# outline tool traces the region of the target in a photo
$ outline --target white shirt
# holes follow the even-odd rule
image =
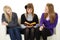
[[[32,21],[33,19],[33,15],[31,13],[27,15],[29,16],[25,18],[29,21]]]
[[[49,15],[46,19],[47,21],[51,19],[50,18]]]

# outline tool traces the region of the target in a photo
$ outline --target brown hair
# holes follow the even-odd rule
[[[34,17],[34,7],[32,3],[27,3],[29,4],[25,5],[25,9],[30,8],[32,8],[32,14]],[[26,15],[29,16],[27,14],[29,13],[26,11]]]
[[[12,9],[9,7],[11,6],[5,5],[3,9],[5,16],[6,19],[8,23],[9,22],[12,20]],[[10,9],[11,11],[10,17],[6,12],[6,9]]]
[[[48,12],[48,13],[44,13],[44,15],[45,19],[48,15],[49,13],[50,16],[49,15],[50,19],[50,23],[54,23],[55,17],[56,17],[55,14],[54,8],[53,4],[49,3],[47,3],[46,6],[47,6],[49,11]]]

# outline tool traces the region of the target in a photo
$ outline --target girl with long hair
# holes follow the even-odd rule
[[[40,40],[40,36],[44,37],[43,38],[43,40],[47,40],[47,36],[49,36],[53,35],[54,31],[53,29],[56,27],[58,20],[58,14],[54,11],[54,7],[53,4],[49,3],[47,3],[45,8],[45,12],[43,13],[42,14],[40,21],[40,26],[41,27],[37,28],[36,33],[36,40]]]
[[[16,13],[14,12],[12,12],[12,10],[10,6],[6,5],[6,7],[5,5],[3,9],[4,13],[2,15],[2,24],[6,26],[7,28],[7,32],[10,36],[11,40],[21,40],[21,36],[19,31],[18,28],[18,18]]]

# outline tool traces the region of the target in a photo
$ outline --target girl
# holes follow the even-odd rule
[[[34,15],[34,8],[32,3],[29,3],[25,6],[26,12],[25,14],[22,14],[21,19],[21,26],[24,30],[24,32],[25,40],[34,40],[34,29],[37,27],[38,23],[38,17],[35,13]]]
[[[49,36],[53,35],[54,31],[53,30],[56,26],[57,25],[58,17],[57,13],[55,13],[53,4],[49,3],[46,4],[45,12],[43,13],[42,14],[40,22],[40,26],[41,27],[37,28],[36,33],[36,40],[40,40],[40,36],[44,37],[43,38],[43,40],[47,40],[47,36]]]
[[[2,24],[6,26],[7,28],[7,32],[9,33],[11,40],[21,40],[21,36],[17,28],[18,26],[18,21],[17,14],[11,11],[13,10],[9,7],[11,6],[6,6],[8,5],[4,6],[3,11],[4,9],[4,13],[2,15]]]

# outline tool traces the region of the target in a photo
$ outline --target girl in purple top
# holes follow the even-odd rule
[[[49,3],[47,3],[45,8],[45,12],[43,13],[42,14],[40,21],[40,26],[41,27],[37,28],[36,33],[36,40],[40,40],[40,36],[44,37],[43,38],[43,40],[47,40],[47,36],[49,36],[53,35],[54,31],[53,30],[56,26],[57,25],[58,17],[57,13],[55,13],[53,4]]]

